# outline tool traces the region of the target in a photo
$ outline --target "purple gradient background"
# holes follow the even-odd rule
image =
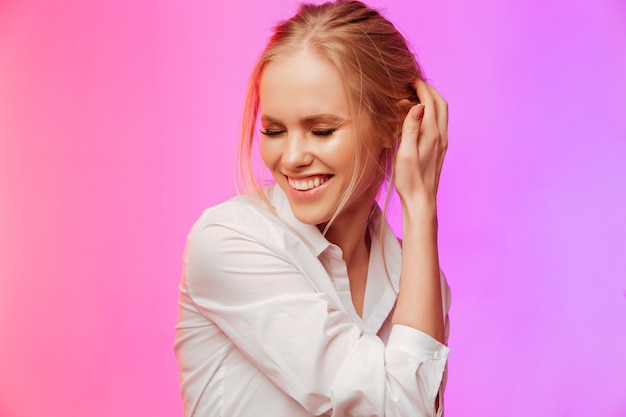
[[[246,78],[274,23],[295,11],[295,0],[233,2],[112,0],[108,2],[0,0],[0,415],[4,417],[143,416],[182,416],[172,347],[182,252],[187,230],[203,209],[232,195],[233,153]],[[626,416],[626,4],[621,0],[443,1],[377,0],[369,3],[382,8],[412,42],[427,75],[450,102],[450,148],[441,189],[441,259],[453,290],[450,372],[446,401],[448,416]]]

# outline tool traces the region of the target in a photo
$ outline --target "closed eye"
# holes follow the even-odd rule
[[[336,130],[336,129],[332,128],[334,129],[313,130],[311,130],[311,133],[316,136],[329,136],[333,134]]]
[[[282,130],[261,130],[260,133],[265,136],[276,136],[284,133],[286,131]]]

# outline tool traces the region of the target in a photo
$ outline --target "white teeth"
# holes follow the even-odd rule
[[[290,186],[298,190],[302,191],[306,191],[314,188],[319,186],[325,182],[327,178],[323,177],[315,177],[315,179],[303,180],[299,180],[291,178],[288,179]]]

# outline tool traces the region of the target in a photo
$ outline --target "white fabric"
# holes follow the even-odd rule
[[[178,325],[176,331],[175,352],[178,360],[185,416],[261,417],[330,415],[335,416],[440,416],[443,407],[434,405],[439,391],[443,394],[445,370],[449,349],[424,333],[409,327],[391,324],[391,315],[396,300],[401,263],[401,248],[390,228],[385,226],[384,241],[386,263],[392,281],[386,277],[380,238],[380,210],[376,211],[368,227],[371,239],[370,260],[362,320],[357,314],[351,301],[347,272],[340,248],[328,242],[315,226],[303,224],[296,220],[280,187],[271,187],[266,190],[277,215],[245,196],[240,196],[205,211],[190,231],[184,258],[184,267],[180,290]],[[447,331],[447,312],[449,308],[449,290],[442,274],[442,288]]]

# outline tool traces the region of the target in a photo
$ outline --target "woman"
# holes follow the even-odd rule
[[[186,416],[441,416],[445,383],[448,289],[438,267],[436,193],[447,141],[447,105],[434,88],[424,83],[419,67],[398,30],[375,11],[356,1],[337,1],[318,6],[303,5],[295,16],[279,25],[251,75],[243,121],[240,168],[249,192],[205,211],[190,231],[185,254],[175,349],[179,366],[184,407]],[[401,199],[403,221],[403,249],[391,231],[374,199],[385,180],[390,180]],[[259,126],[261,156],[276,185],[262,188],[251,173],[250,160]]]

